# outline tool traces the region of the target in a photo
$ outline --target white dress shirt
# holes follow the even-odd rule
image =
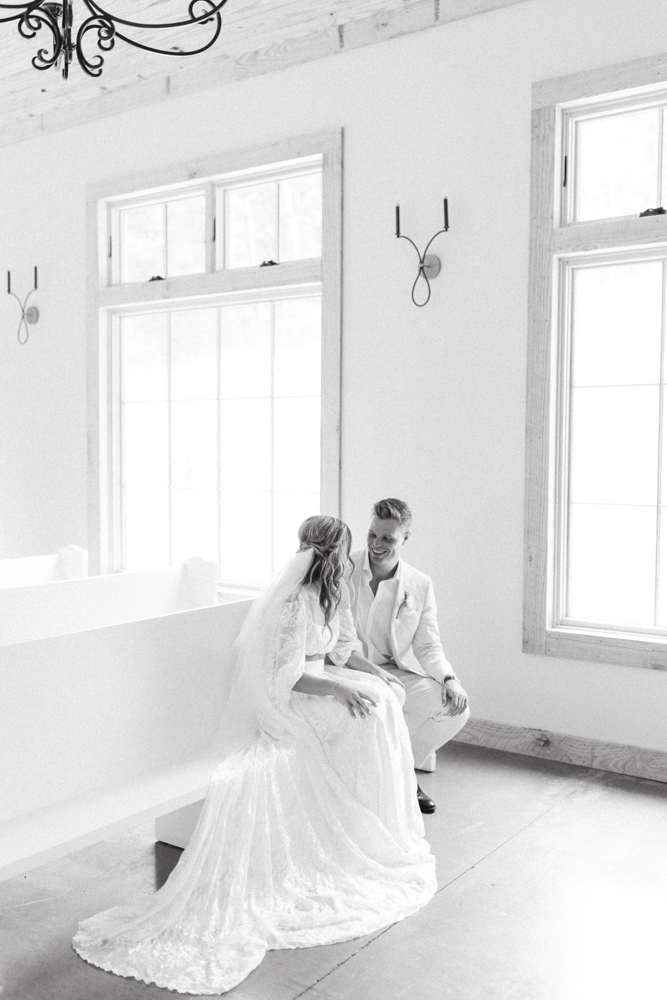
[[[390,632],[391,621],[397,590],[401,577],[401,564],[400,560],[392,577],[379,582],[375,596],[370,586],[372,575],[368,551],[366,549],[362,573],[362,582],[356,607],[357,613],[356,627],[358,635],[362,642],[364,655],[373,663],[380,665],[389,663],[393,661]]]

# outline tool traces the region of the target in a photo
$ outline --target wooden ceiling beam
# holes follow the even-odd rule
[[[376,0],[337,0],[315,10],[310,0],[231,0],[223,12],[225,34],[207,54],[182,59],[152,56],[119,41],[114,49],[105,55],[105,72],[100,79],[90,79],[74,64],[68,82],[61,81],[53,69],[42,73],[30,67],[31,42],[18,37],[11,43],[3,34],[14,25],[0,25],[0,43],[4,55],[0,72],[0,147],[142,106],[278,70],[516,4],[527,0],[389,0],[382,10],[375,9]],[[182,10],[183,0],[158,0],[144,8],[147,21],[159,12],[161,21]],[[171,45],[190,37],[188,31],[180,32],[164,31]],[[136,0],[127,5],[136,15]],[[122,7],[113,6],[122,15]]]

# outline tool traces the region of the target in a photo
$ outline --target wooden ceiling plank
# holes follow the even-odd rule
[[[364,16],[337,25],[331,4],[316,11],[316,19],[304,0],[262,0],[262,10],[253,29],[264,44],[234,52],[222,40],[201,58],[169,59],[169,72],[165,72],[165,57],[150,56],[120,42],[106,57],[106,74],[96,81],[73,71],[68,83],[52,79],[45,83],[40,73],[22,63],[21,71],[7,75],[7,62],[0,70],[4,92],[0,101],[0,145],[5,145],[166,99],[274,71],[474,15],[521,3],[527,0],[438,0],[419,0],[368,14],[372,0],[336,0],[335,12],[364,10]],[[277,10],[290,11],[290,23],[274,24],[274,15]],[[164,11],[173,9],[172,0],[152,4]],[[253,0],[246,7],[257,11],[260,5]],[[304,34],[303,26],[323,25]],[[19,37],[20,46],[30,45]]]

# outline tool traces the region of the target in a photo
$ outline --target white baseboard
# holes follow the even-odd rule
[[[454,737],[454,741],[547,759],[660,781],[667,782],[667,752],[606,742],[587,738],[471,718],[465,727]]]

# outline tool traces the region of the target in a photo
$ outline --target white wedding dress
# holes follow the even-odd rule
[[[221,728],[220,755],[196,830],[171,876],[157,893],[132,905],[116,907],[82,922],[72,944],[81,957],[100,968],[183,993],[220,995],[241,982],[261,961],[267,950],[330,944],[365,935],[414,913],[431,898],[436,888],[434,859],[425,840],[409,738],[395,689],[373,676],[317,661],[305,662],[305,656],[329,654],[341,663],[349,657],[355,638],[349,611],[342,605],[327,628],[314,588],[302,587],[294,597],[294,579],[303,579],[303,553],[299,553],[265,604],[259,597],[244,629],[234,686]],[[378,701],[368,718],[354,718],[335,699],[291,691],[304,669],[348,678]]]

